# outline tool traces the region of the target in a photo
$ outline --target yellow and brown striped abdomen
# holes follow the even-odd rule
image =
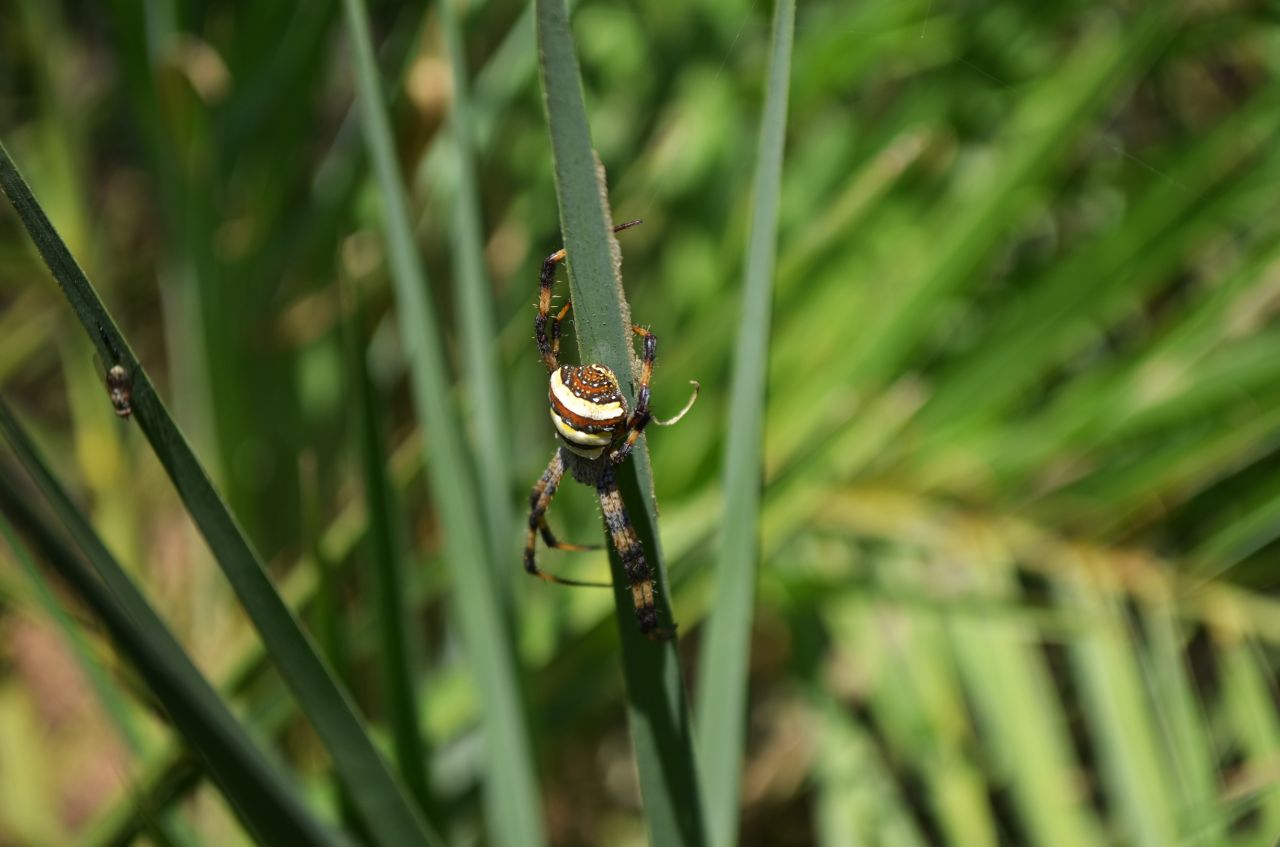
[[[617,379],[610,369],[601,365],[574,366],[565,365],[552,372],[549,388],[550,415],[557,432],[568,449],[587,458],[597,458],[612,441],[616,432],[625,424],[627,413],[626,402],[620,391]]]

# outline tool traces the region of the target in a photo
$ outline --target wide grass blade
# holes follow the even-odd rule
[[[699,664],[698,721],[702,783],[712,844],[729,846],[737,843],[746,712],[747,682],[759,549],[759,523],[763,477],[763,427],[768,361],[771,306],[775,268],[779,198],[781,191],[795,7],[794,0],[779,0],[775,8],[767,90],[761,125],[751,225],[745,261],[743,304],[733,362],[728,434],[724,461],[726,498],[721,553],[715,577],[715,597]]]
[[[23,180],[4,147],[0,143],[0,184],[104,361],[121,365],[131,376],[133,415],[178,491],[279,670],[332,757],[333,764],[372,835],[384,847],[427,843],[426,828],[374,744],[349,700],[269,578],[252,547],[221,498],[93,288]]]
[[[568,271],[579,347],[583,360],[603,364],[623,377],[635,374],[629,312],[622,290],[616,241],[612,238],[603,177],[594,154],[565,0],[537,0],[535,7],[540,69],[550,132],[562,233],[568,256]],[[694,747],[675,644],[647,641],[637,630],[627,578],[612,548],[610,554],[632,733],[650,842],[665,845],[705,844],[706,836],[697,780]],[[655,570],[660,620],[671,621],[668,585],[657,533],[656,510],[648,451],[642,439],[630,460],[619,467],[618,478],[634,527]]]
[[[498,542],[489,543],[461,428],[450,391],[438,323],[428,293],[428,282],[414,241],[407,196],[400,173],[369,33],[368,15],[363,0],[344,0],[349,33],[354,51],[356,81],[366,139],[383,204],[383,218],[401,337],[409,363],[413,398],[417,416],[429,439],[428,478],[444,528],[445,556],[457,602],[456,615],[483,710],[490,785],[485,807],[494,843],[539,845],[543,838],[535,774],[515,675],[515,658],[495,591],[489,561]]]
[[[308,811],[297,789],[258,748],[118,563],[51,473],[6,405],[0,400],[0,430],[91,563],[96,574],[81,561],[35,511],[26,496],[15,488],[9,474],[0,473],[0,507],[37,547],[43,557],[104,624],[121,653],[131,661],[192,749],[196,752],[246,828],[261,843],[335,845],[343,842]]]

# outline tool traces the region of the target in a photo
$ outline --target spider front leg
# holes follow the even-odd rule
[[[539,289],[538,312],[535,318],[535,336],[540,355],[549,372],[553,372],[559,367],[558,356],[560,344],[560,324],[570,311],[571,303],[567,301],[555,316],[551,315],[553,287],[557,265],[566,259],[566,250],[561,248],[548,256],[543,262],[539,278]],[[642,220],[632,220],[613,227],[614,234],[641,224]],[[548,323],[551,330],[548,338]]]
[[[540,355],[549,372],[555,371],[559,367],[558,358],[560,335],[560,323],[570,310],[571,302],[567,302],[555,316],[551,318],[552,295],[556,266],[566,258],[566,251],[562,248],[544,259],[539,279],[539,289],[538,312],[535,318],[535,336]],[[547,326],[551,322],[551,336],[548,340]]]
[[[632,450],[636,441],[650,422],[662,426],[672,425],[682,419],[692,407],[698,396],[701,385],[695,381],[690,381],[694,388],[693,394],[681,411],[671,418],[664,420],[653,417],[649,407],[650,399],[650,384],[656,359],[657,337],[646,328],[632,325],[632,332],[643,339],[642,366],[640,383],[636,396],[635,407],[628,419],[625,428],[626,436],[622,443],[609,454],[609,459],[616,465],[625,460]]]
[[[536,564],[536,546],[537,538],[540,532],[550,548],[572,551],[583,551],[595,548],[558,542],[547,525],[545,515],[563,476],[565,466],[562,452],[558,448],[550,463],[533,489],[530,499],[530,512],[524,554],[524,566],[527,573],[548,582],[566,585],[592,587],[611,587],[606,583],[587,582],[558,577],[540,570]]]

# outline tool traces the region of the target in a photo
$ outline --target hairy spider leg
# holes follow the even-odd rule
[[[535,318],[535,335],[540,355],[549,372],[554,372],[558,367],[558,357],[560,342],[560,323],[567,315],[571,308],[571,301],[567,301],[555,316],[551,316],[552,296],[556,266],[566,258],[566,250],[561,248],[548,256],[543,262],[539,278],[539,289],[538,312]],[[613,233],[617,233],[641,224],[642,220],[632,220],[613,227]],[[551,326],[551,334],[549,339],[547,331],[549,322]]]
[[[633,325],[632,332],[643,339],[642,364],[640,384],[637,390],[635,406],[624,428],[626,435],[622,443],[610,453],[609,459],[617,465],[625,460],[632,450],[640,435],[649,423],[664,426],[676,423],[691,409],[699,394],[700,384],[693,380],[694,390],[692,396],[680,412],[671,418],[665,420],[654,417],[650,409],[650,384],[656,359],[657,338],[651,331],[644,327]]]
[[[550,463],[534,487],[530,497],[530,512],[524,554],[524,565],[526,572],[547,582],[565,585],[588,587],[612,587],[607,583],[584,582],[555,576],[539,569],[536,563],[536,543],[540,532],[548,546],[557,549],[572,551],[588,550],[592,548],[558,542],[546,524],[545,515],[564,473],[565,465],[561,450],[557,449]]]
[[[640,542],[629,519],[619,491],[613,466],[606,461],[597,480],[597,493],[607,527],[629,583],[633,605],[640,632],[650,640],[671,640],[675,634],[674,627],[660,627],[656,603],[656,583]]]

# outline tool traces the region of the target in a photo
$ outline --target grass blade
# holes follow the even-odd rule
[[[457,601],[457,617],[481,702],[486,704],[483,714],[490,784],[485,808],[493,842],[507,844],[540,844],[543,837],[535,775],[515,677],[515,659],[492,582],[489,550],[475,485],[452,400],[438,328],[424,270],[414,242],[407,196],[402,182],[370,38],[367,10],[362,0],[345,0],[346,18],[354,52],[356,80],[365,135],[384,206],[384,224],[401,337],[406,347],[416,414],[431,440],[431,456],[427,464],[428,477],[445,529],[446,560]]]
[[[104,361],[121,364],[131,375],[134,417],[172,481],[280,671],[332,757],[333,764],[375,840],[387,847],[428,842],[424,825],[376,748],[349,700],[265,572],[261,562],[218,493],[93,288],[23,180],[4,147],[0,143],[0,185]]]
[[[458,283],[459,334],[465,354],[463,375],[470,403],[467,417],[474,425],[473,437],[481,498],[494,551],[490,558],[495,584],[505,604],[509,604],[512,575],[516,570],[508,565],[517,556],[515,525],[508,478],[510,437],[507,424],[509,418],[502,397],[492,298],[492,287],[485,269],[481,207],[475,166],[473,125],[464,44],[453,0],[439,2],[440,21],[451,63],[453,92],[449,117],[454,166],[451,172],[456,183],[452,227],[453,260]]]
[[[384,693],[397,763],[407,786],[425,812],[433,808],[426,769],[427,753],[418,720],[419,710],[413,666],[409,597],[405,582],[401,527],[397,519],[399,506],[387,473],[377,389],[368,370],[359,333],[360,321],[351,319],[346,326],[352,380],[355,384],[357,426],[369,523],[368,545],[377,614]]]
[[[873,740],[851,720],[827,692],[817,691],[814,696],[813,717],[823,740],[814,768],[814,791],[815,841],[822,847],[845,845],[874,844],[889,847],[922,847],[927,841],[914,823],[907,798],[902,797]]]
[[[724,461],[726,498],[721,555],[715,578],[715,594],[700,662],[698,721],[702,783],[712,843],[725,846],[737,843],[746,712],[747,680],[757,567],[759,563],[759,523],[763,474],[763,426],[768,360],[771,305],[776,254],[778,209],[781,190],[795,6],[794,0],[780,0],[775,7],[767,89],[754,182],[754,203],[745,263],[743,304],[733,365],[728,434]]]
[[[69,613],[64,609],[45,576],[16,537],[7,523],[0,520],[0,533],[4,534],[41,610],[53,623],[103,711],[115,728],[120,739],[134,757],[144,757],[148,751],[146,741],[120,690],[111,680],[102,664],[96,659],[83,634]],[[156,829],[165,842],[186,847],[199,843],[178,813],[147,806],[157,818],[148,824]]]
[[[1058,601],[1076,619],[1091,620],[1092,626],[1068,643],[1075,676],[1088,707],[1083,710],[1099,752],[1099,768],[1110,798],[1114,801],[1114,823],[1124,844],[1163,846],[1180,841],[1175,828],[1175,803],[1170,790],[1171,764],[1158,742],[1158,729],[1169,720],[1163,703],[1150,701],[1140,666],[1143,658],[1126,630],[1125,610],[1095,587],[1094,583],[1108,578],[1095,576],[1096,565],[1085,557],[1070,572],[1076,579],[1059,583]]]
[[[261,843],[336,845],[342,841],[309,813],[297,789],[257,747],[84,518],[50,472],[6,405],[0,400],[0,430],[95,569],[96,576],[63,543],[14,486],[9,475],[0,473],[0,507],[32,540],[49,563],[104,624],[122,654],[134,664],[189,745],[197,753],[246,828]]]
[[[624,377],[634,373],[629,311],[622,292],[616,241],[612,238],[603,179],[594,154],[565,0],[537,0],[535,8],[540,67],[552,146],[561,228],[568,255],[568,272],[580,352],[583,360],[603,364]],[[654,643],[643,638],[636,627],[628,583],[614,550],[610,554],[633,741],[651,844],[704,844],[706,839],[689,717],[674,643]],[[657,533],[656,505],[647,448],[642,438],[629,461],[619,466],[619,483],[637,533],[655,569],[660,619],[671,621],[668,585]]]

